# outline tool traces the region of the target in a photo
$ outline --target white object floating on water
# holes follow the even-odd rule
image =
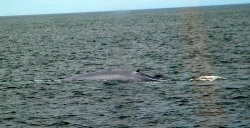
[[[201,76],[199,77],[194,79],[190,79],[191,81],[195,80],[200,81],[213,81],[217,79],[225,79],[223,77],[217,76]]]

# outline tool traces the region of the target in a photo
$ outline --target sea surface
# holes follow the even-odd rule
[[[0,17],[0,128],[7,128],[118,128],[139,128],[143,127],[150,128],[203,127],[222,128],[226,127],[237,128],[245,128],[250,127],[250,10],[250,4],[240,5],[166,9],[127,11],[47,15]],[[136,68],[149,75],[161,74],[168,80],[164,82],[143,83],[116,81],[60,81],[73,75],[99,71],[126,70],[136,70]],[[206,76],[215,76],[222,79],[208,80],[199,78]]]

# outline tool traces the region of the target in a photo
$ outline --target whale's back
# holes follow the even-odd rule
[[[131,73],[133,72],[129,71],[110,71],[108,72],[99,72],[86,74],[78,77],[78,79],[93,80],[129,80],[131,76]]]
[[[131,79],[132,71],[108,71],[104,72],[98,72],[90,73],[79,75],[74,76],[68,79],[69,80],[129,80]]]
[[[143,82],[153,81],[157,81],[159,80],[155,78],[145,74],[141,73],[138,71],[107,71],[105,72],[98,72],[85,74],[79,75],[74,76],[67,79],[68,80],[75,80],[79,81],[84,80],[114,80],[131,81],[135,81],[140,82],[145,81]]]

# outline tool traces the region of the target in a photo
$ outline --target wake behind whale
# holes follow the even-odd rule
[[[110,80],[115,80],[126,81],[143,82],[153,82],[164,81],[161,75],[151,76],[148,75],[140,72],[139,70],[134,70],[136,71],[113,71],[97,72],[85,74],[73,76],[65,80],[75,81],[90,80],[98,80],[96,81],[105,80],[103,81]]]

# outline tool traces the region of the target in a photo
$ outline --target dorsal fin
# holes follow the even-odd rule
[[[138,72],[139,74],[140,70],[138,69],[134,72]]]

